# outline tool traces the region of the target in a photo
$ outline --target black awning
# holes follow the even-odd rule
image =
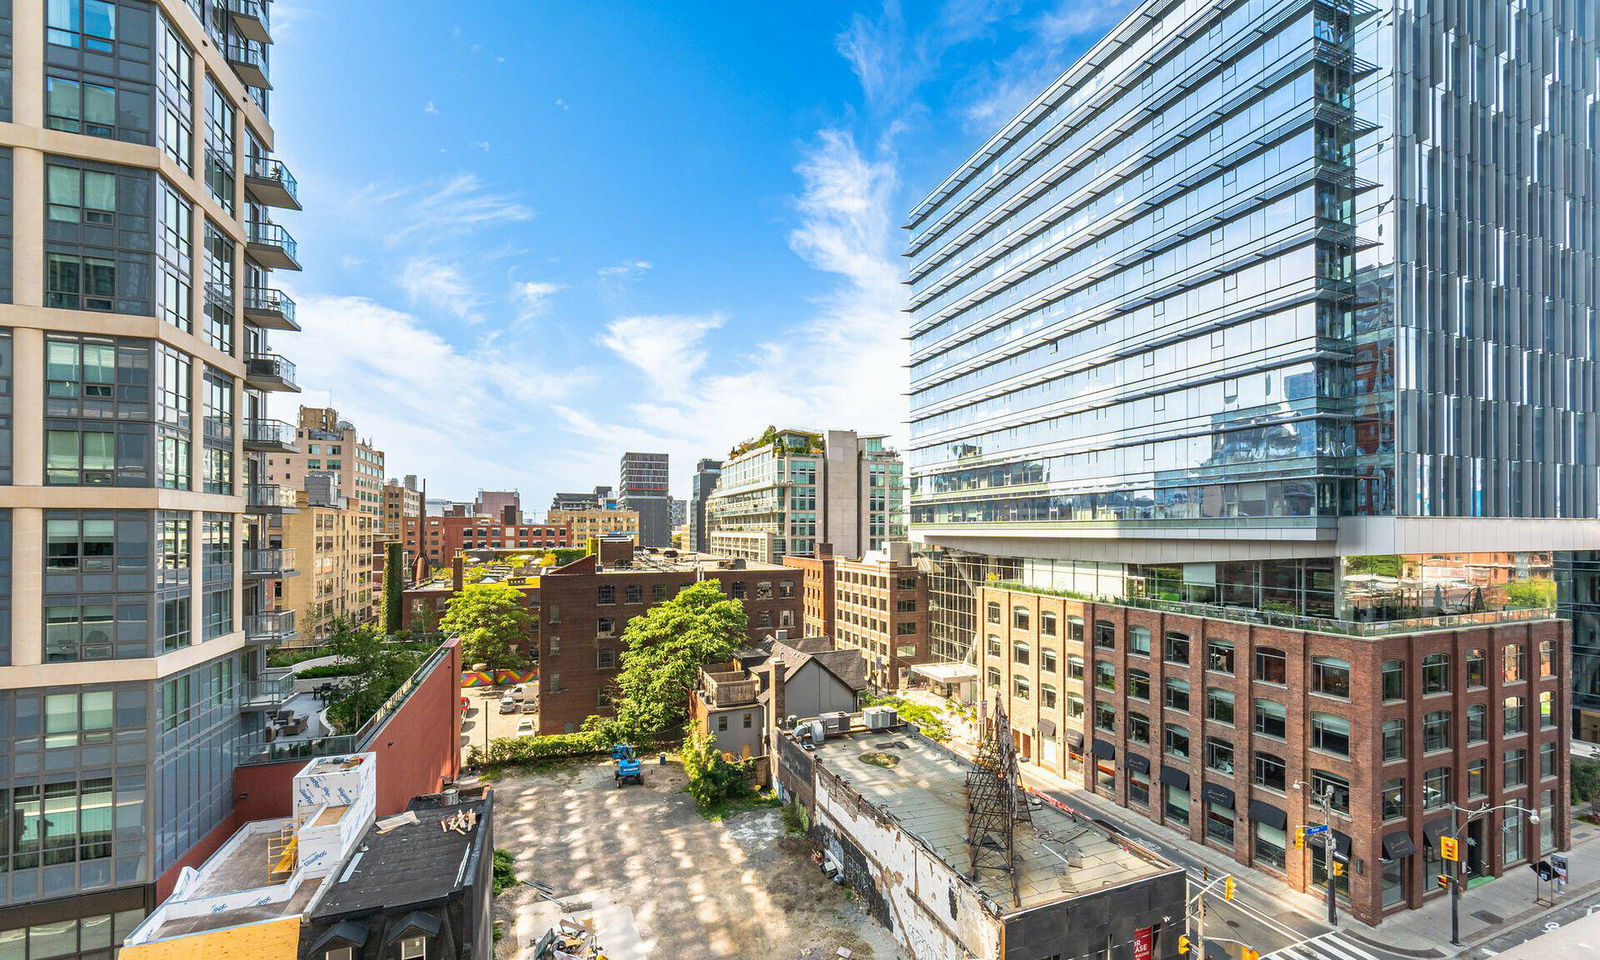
[[[1235,804],[1235,795],[1232,790],[1215,783],[1207,783],[1204,788],[1204,796],[1208,803],[1216,803],[1231,809]]]
[[[1331,830],[1335,844],[1335,849],[1337,854],[1348,858],[1351,850],[1351,839],[1348,835],[1336,830]]]
[[[1038,721],[1038,731],[1041,737],[1048,739],[1055,739],[1057,730],[1055,722],[1047,718],[1040,718]]]
[[[1150,769],[1150,763],[1149,759],[1141,755],[1134,753],[1130,753],[1124,756],[1124,764],[1130,769],[1145,773],[1148,773]]]
[[[1448,819],[1442,819],[1424,824],[1423,833],[1428,848],[1437,848],[1441,837],[1450,836],[1454,824]]]
[[[1114,745],[1108,742],[1098,739],[1094,739],[1091,746],[1092,755],[1099,758],[1108,759],[1115,759],[1116,753]]]
[[[1384,835],[1382,844],[1385,858],[1391,860],[1403,859],[1416,854],[1416,848],[1408,831],[1402,830]]]
[[[1084,733],[1074,730],[1068,730],[1066,733],[1066,741],[1071,752],[1081,754],[1084,746]]]
[[[1187,791],[1190,785],[1190,775],[1185,771],[1177,767],[1163,766],[1160,775],[1160,782],[1174,786]]]
[[[1287,816],[1283,810],[1258,800],[1251,800],[1249,806],[1249,819],[1282,830],[1286,830]]]

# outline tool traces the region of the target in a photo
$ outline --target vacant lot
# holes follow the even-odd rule
[[[845,946],[858,958],[899,959],[892,936],[813,866],[805,840],[784,835],[779,810],[767,808],[742,813],[723,822],[705,821],[683,789],[684,777],[678,765],[645,765],[646,786],[613,787],[609,763],[589,762],[563,764],[545,773],[511,773],[495,783],[495,833],[497,845],[514,853],[519,878],[543,881],[569,902],[613,903],[631,916],[638,944],[626,947],[622,934],[602,941],[615,957],[825,960]],[[544,909],[533,889],[518,887],[504,892],[495,908],[507,931],[528,930],[548,920],[532,920]],[[527,940],[510,934],[500,942],[500,958],[527,956]]]

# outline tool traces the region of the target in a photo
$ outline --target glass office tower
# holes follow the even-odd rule
[[[235,764],[260,730],[260,647],[292,633],[292,615],[274,609],[261,578],[285,573],[267,524],[285,500],[261,481],[260,453],[292,444],[293,428],[266,419],[266,394],[294,388],[293,366],[269,347],[269,330],[295,330],[293,303],[273,288],[271,270],[297,268],[293,238],[273,220],[273,208],[299,209],[294,178],[274,156],[268,114],[269,4],[259,0],[7,0],[0,7],[0,350],[0,829],[0,952],[10,957],[107,957],[183,865],[233,813]]]
[[[1600,165],[1596,103],[1597,5],[1570,0],[1520,4],[1152,0],[1140,5],[919,204],[910,215],[912,533],[946,557],[992,557],[1016,570],[977,587],[969,636],[944,623],[946,656],[979,663],[991,695],[1004,694],[1035,759],[1303,889],[1325,875],[1325,865],[1274,844],[1285,823],[1307,823],[1309,793],[1335,793],[1348,812],[1335,826],[1353,862],[1341,896],[1368,921],[1432,896],[1429,836],[1454,803],[1514,803],[1551,811],[1538,827],[1512,812],[1486,823],[1475,869],[1488,874],[1567,843],[1565,765],[1570,627],[1556,616],[1556,558],[1600,547],[1594,348]],[[1284,742],[1258,758],[1251,733],[1266,729]],[[1151,789],[1152,763],[1174,772]]]

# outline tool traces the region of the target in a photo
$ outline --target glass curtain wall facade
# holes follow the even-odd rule
[[[243,141],[274,142],[267,111],[268,5],[202,0],[10,0],[0,3],[0,111],[12,127],[0,136],[0,542],[0,900],[0,952],[7,956],[105,958],[153,903],[156,885],[233,810],[233,768],[261,721],[246,693],[260,664],[256,618],[269,607],[249,558],[263,536],[259,455],[267,392],[293,388],[292,366],[278,358],[271,377],[260,377],[258,358],[270,354],[266,329],[295,329],[287,297],[270,316],[248,309],[251,284],[292,263],[293,238],[272,222],[268,207],[299,208],[287,169],[246,167]],[[18,220],[35,249],[15,258]],[[145,163],[129,163],[128,144],[152,148]]]
[[[914,208],[909,218],[911,532],[929,548],[932,643],[943,659],[982,663],[971,586],[985,584],[1084,602],[1152,631],[1229,630],[1245,645],[1258,624],[1364,644],[1450,630],[1460,644],[1536,637],[1543,683],[1566,682],[1567,636],[1582,680],[1600,622],[1594,571],[1600,542],[1595,361],[1600,126],[1595,115],[1600,8],[1577,0],[1538,0],[1509,6],[1458,1],[1146,0]],[[1095,755],[1110,772],[1092,785],[1136,807],[1148,785],[1125,785],[1115,751],[1149,743],[1114,722],[1141,686],[1107,674],[1091,699],[1120,739]],[[1369,919],[1436,893],[1364,835],[1355,844],[1383,866],[1381,892],[1363,874],[1352,886],[1352,909]],[[1555,787],[1497,761],[1502,775],[1483,784],[1493,800],[1529,804]],[[1037,713],[1036,699],[985,666],[986,686]],[[1484,780],[1484,760],[1427,770],[1443,782]],[[1542,691],[1540,739],[1562,722],[1561,695]],[[1407,655],[1397,669],[1425,677],[1447,654]],[[1558,809],[1539,851],[1565,840],[1570,826]],[[1507,845],[1485,869],[1497,873],[1533,848]],[[1561,748],[1553,733],[1540,750],[1559,778]],[[1271,789],[1277,774],[1272,773],[1229,789]],[[1381,793],[1353,775],[1359,805]],[[1378,743],[1377,730],[1352,729],[1354,741]]]

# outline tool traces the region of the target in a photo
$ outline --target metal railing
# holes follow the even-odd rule
[[[233,15],[247,17],[260,21],[263,26],[270,28],[270,4],[264,0],[227,0],[227,7]]]
[[[247,443],[268,444],[283,446],[292,446],[295,440],[295,427],[291,424],[280,420],[251,418],[246,420],[244,438]]]
[[[249,575],[272,575],[296,569],[295,565],[296,559],[293,548],[274,548],[270,549],[248,549],[243,551],[244,572]]]
[[[276,288],[262,287],[246,287],[244,293],[244,309],[266,312],[277,312],[291,322],[295,321],[295,301]]]
[[[295,631],[295,610],[277,610],[250,615],[245,618],[245,632],[247,639],[273,641],[293,635]]]
[[[297,182],[283,162],[277,159],[259,156],[247,158],[246,177],[274,182],[281,186],[285,193],[298,203]]]
[[[271,221],[259,220],[249,220],[247,224],[247,239],[249,243],[282,248],[289,259],[297,260],[297,243],[291,234],[281,225]]]
[[[226,44],[225,53],[226,59],[237,68],[242,67],[260,74],[260,80],[265,80],[268,75],[268,66],[265,52],[260,44],[247,41],[232,40]],[[243,80],[250,86],[260,86],[244,71],[239,71]]]
[[[294,507],[296,503],[296,492],[293,488],[272,484],[247,484],[245,488],[247,506],[255,508],[279,508]]]
[[[271,378],[280,380],[287,384],[296,384],[296,367],[292,362],[277,354],[250,354],[247,359],[247,371],[250,376]]]

